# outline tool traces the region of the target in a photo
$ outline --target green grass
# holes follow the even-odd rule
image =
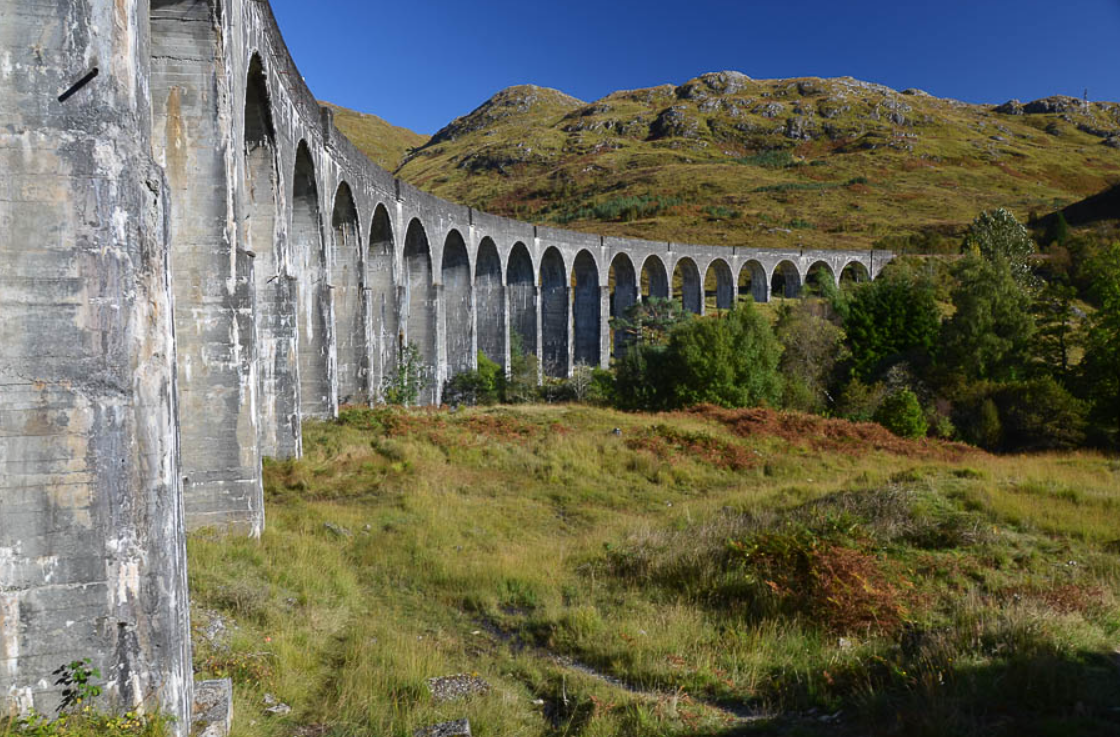
[[[587,104],[553,91],[535,89],[533,102],[523,86],[504,92],[456,122],[456,137],[422,147],[400,167],[400,177],[443,198],[498,214],[607,235],[734,246],[865,249],[889,236],[927,241],[931,235],[957,237],[981,210],[1008,207],[1025,222],[1032,211],[1044,214],[1120,183],[1120,152],[1053,115],[1001,115],[984,106],[868,88],[844,79],[748,80],[734,94],[708,89],[705,96],[682,97],[673,87],[617,92]],[[634,213],[634,217],[601,217],[590,204],[618,198],[677,198],[686,205]],[[670,107],[678,108],[692,125],[690,136],[661,137],[653,123]],[[1090,110],[1067,113],[1076,122],[1120,132],[1120,117],[1096,104]],[[795,140],[785,137],[784,122],[797,116],[809,121],[813,139]],[[344,130],[376,155],[380,123],[365,135],[359,125]],[[790,233],[768,226],[801,218],[818,225],[814,230]],[[888,119],[888,105],[908,105],[901,125]],[[709,205],[740,211],[739,218],[710,217]],[[785,108],[774,117],[763,117],[764,107],[775,102]],[[1056,120],[1061,136],[1044,132]],[[687,86],[705,90],[702,79]],[[801,81],[817,89],[802,91]]]
[[[1112,735],[1119,729],[1114,648],[1120,644],[1120,462],[1091,454],[999,458],[931,442],[912,443],[807,417],[701,412],[651,416],[579,407],[526,407],[435,412],[345,411],[341,422],[305,425],[305,459],[266,464],[269,525],[260,543],[198,532],[189,541],[196,651],[200,675],[232,675],[237,702],[235,736],[273,737],[322,724],[324,735],[408,735],[425,725],[466,716],[479,735],[715,735],[719,734]],[[433,703],[426,678],[476,672],[493,686],[489,693],[459,702]],[[294,707],[290,716],[264,716],[262,698],[267,691]],[[227,622],[226,635],[209,640],[202,635],[217,616]],[[616,680],[606,680],[557,658],[570,658]],[[771,716],[750,724],[736,720],[737,712]],[[842,711],[836,725],[818,718]]]

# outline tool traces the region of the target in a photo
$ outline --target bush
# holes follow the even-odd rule
[[[781,398],[782,381],[778,371],[778,364],[782,350],[767,319],[748,303],[720,317],[688,321],[672,330],[666,355],[665,374],[672,384],[673,405],[688,406],[707,403],[730,408],[756,406],[762,404],[777,405]]]
[[[443,394],[443,400],[446,404],[454,406],[460,404],[470,406],[495,404],[500,400],[506,383],[503,367],[488,358],[481,350],[477,355],[478,369],[459,373],[447,382]]]
[[[994,399],[1000,410],[1003,431],[999,449],[1009,451],[1065,450],[1080,446],[1085,440],[1087,406],[1074,397],[1051,377],[1047,376],[1037,380],[1007,384],[997,390]]]
[[[838,398],[836,411],[838,416],[856,422],[868,422],[872,421],[886,395],[886,390],[882,382],[870,385],[864,383],[858,378],[853,378],[841,391]]]
[[[901,437],[911,438],[924,437],[928,431],[928,424],[924,412],[916,395],[908,389],[901,389],[887,396],[882,403],[875,415],[874,419],[893,433]]]

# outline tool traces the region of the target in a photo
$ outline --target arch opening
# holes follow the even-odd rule
[[[859,260],[850,262],[843,267],[840,278],[840,287],[846,287],[852,285],[870,281],[870,275],[865,265]]]
[[[800,296],[801,290],[801,277],[795,265],[790,260],[782,260],[775,268],[771,278],[770,293],[784,298],[796,298]]]
[[[694,314],[703,314],[703,291],[699,271],[694,261],[689,257],[679,259],[674,269],[673,282],[674,291],[682,305],[684,311]]]
[[[424,386],[421,395],[421,402],[434,403],[439,389],[434,382],[437,356],[437,310],[436,289],[433,282],[433,271],[431,253],[425,229],[418,219],[413,219],[407,229],[404,252],[405,292],[401,307],[407,312],[402,320],[405,327],[404,333],[401,337],[402,345],[397,349],[403,353],[404,346],[414,346],[420,359],[422,379]]]
[[[626,313],[640,298],[639,287],[634,266],[628,255],[619,252],[613,259],[610,267],[609,282],[611,286],[610,305],[610,315],[612,321],[625,317]],[[610,331],[612,357],[619,358],[623,357],[630,340],[623,332],[616,330],[612,323]]]
[[[255,254],[253,266],[258,356],[259,434],[262,455],[278,458],[287,458],[300,455],[300,425],[298,401],[298,374],[296,348],[296,293],[278,243],[278,195],[280,183],[274,127],[265,71],[259,55],[253,55],[247,77],[244,116],[245,185],[243,190],[248,221],[245,229],[247,249]]]
[[[293,217],[291,235],[296,259],[299,265],[298,329],[301,411],[304,416],[325,418],[333,414],[333,402],[329,368],[330,348],[328,317],[329,305],[325,281],[325,258],[318,188],[314,163],[306,142],[301,142],[298,148],[293,179]]]
[[[484,237],[479,246],[475,272],[476,314],[478,350],[488,358],[501,366],[506,367],[506,315],[505,298],[501,275],[501,262],[496,245],[490,237]]]
[[[749,260],[741,267],[739,275],[739,301],[752,301],[758,303],[763,303],[769,301],[769,289],[765,268],[756,260]]]
[[[371,224],[366,266],[367,294],[371,315],[371,334],[374,344],[371,388],[375,393],[380,393],[388,376],[395,370],[397,351],[398,313],[396,286],[394,271],[395,247],[391,221],[387,210],[383,204],[377,204]]]
[[[830,265],[823,261],[817,261],[812,264],[806,274],[805,285],[805,290],[808,294],[815,295],[819,295],[823,293],[828,285],[834,288],[837,286],[835,275]]]
[[[476,363],[473,332],[474,316],[472,300],[472,278],[468,252],[463,238],[457,230],[452,230],[445,240],[442,257],[441,276],[443,295],[441,302],[444,324],[444,379],[448,379],[459,373],[472,370]]]
[[[730,310],[734,305],[735,284],[730,266],[722,259],[715,259],[710,264],[705,275],[704,298],[706,307],[713,307],[717,310]]]
[[[644,301],[652,298],[667,299],[669,295],[669,284],[667,272],[664,262],[657,255],[650,255],[643,263],[641,275],[641,293]]]
[[[578,253],[573,264],[571,283],[573,294],[572,310],[573,336],[573,365],[583,365],[599,367],[601,358],[601,293],[598,268],[594,258],[588,251],[584,250]]]
[[[337,190],[332,218],[333,238],[331,244],[330,274],[333,289],[331,295],[334,303],[338,386],[339,402],[347,404],[368,404],[370,400],[367,342],[368,326],[365,295],[364,255],[360,235],[359,217],[350,187],[344,181]]]
[[[511,355],[515,345],[524,354],[539,355],[536,298],[536,288],[533,263],[527,247],[519,241],[512,248],[506,270],[506,280],[509,298]]]
[[[562,378],[568,375],[569,365],[569,333],[570,319],[568,287],[563,259],[558,249],[550,247],[543,256],[540,267],[542,359],[544,373],[549,376]]]

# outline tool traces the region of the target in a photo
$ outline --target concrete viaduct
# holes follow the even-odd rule
[[[184,530],[201,526],[233,527],[258,536],[264,524],[260,458],[299,456],[302,419],[335,417],[340,405],[375,403],[403,345],[416,345],[430,380],[424,402],[437,403],[445,380],[476,365],[478,351],[507,366],[514,335],[551,376],[566,376],[579,364],[608,366],[613,350],[609,319],[645,296],[679,297],[690,312],[731,308],[739,299],[794,295],[822,269],[835,278],[873,279],[892,256],[886,252],[772,251],[607,238],[513,221],[442,201],[399,180],[369,161],[341,134],[301,79],[266,2],[259,0],[9,0],[0,7],[0,510],[0,707],[49,712],[61,697],[50,672],[75,657],[92,656],[107,680],[107,697],[120,706],[162,705],[186,729],[192,694]]]

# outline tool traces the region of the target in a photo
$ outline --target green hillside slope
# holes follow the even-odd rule
[[[395,126],[375,115],[357,112],[328,103],[323,103],[334,111],[336,127],[378,165],[391,171],[397,168],[409,151],[422,146],[428,141],[428,137],[399,126]]]
[[[532,221],[609,234],[729,245],[864,248],[888,236],[911,236],[923,248],[936,250],[939,238],[958,235],[979,210],[1005,205],[1025,219],[1034,211],[1044,214],[1120,183],[1120,105],[1059,97],[992,107],[936,98],[914,89],[902,92],[849,78],[756,80],[734,72],[706,74],[683,85],[617,92],[588,104],[556,91],[527,85],[503,90],[473,112],[453,122],[405,158],[397,174],[417,186],[457,202]]]

